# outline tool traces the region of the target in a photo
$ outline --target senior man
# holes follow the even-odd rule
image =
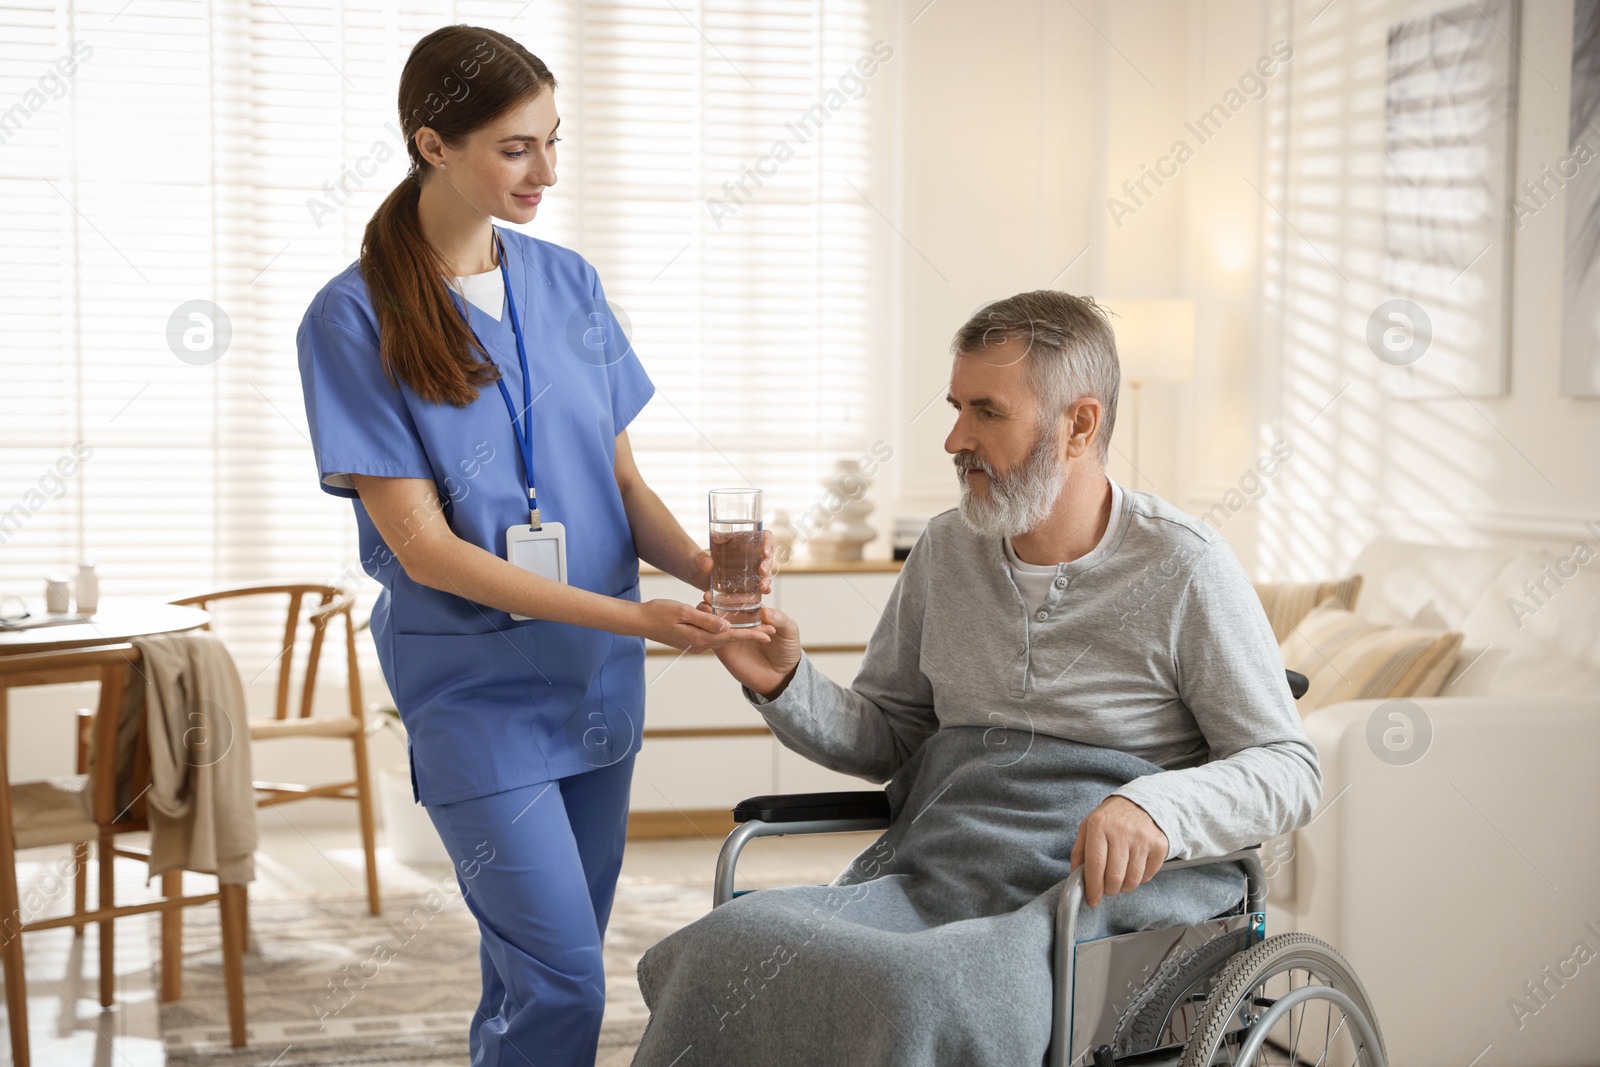
[[[1087,905],[1152,880],[1165,860],[1219,855],[1288,831],[1308,821],[1321,798],[1320,763],[1292,703],[1277,643],[1250,582],[1227,543],[1209,527],[1155,495],[1119,486],[1105,473],[1120,378],[1113,331],[1104,309],[1089,298],[1041,289],[982,307],[956,334],[948,401],[958,414],[945,444],[960,483],[960,507],[934,517],[908,557],[849,689],[821,675],[804,653],[795,621],[771,607],[763,615],[777,630],[772,642],[721,646],[716,653],[784,745],[831,769],[885,782],[937,730],[954,726],[1004,726],[1128,752],[1163,768],[1117,788],[1079,823],[1070,865],[1084,867]]]
[[[1104,472],[1120,381],[1113,332],[1102,309],[1089,299],[1040,290],[987,305],[956,334],[948,400],[959,414],[947,442],[961,483],[960,508],[935,517],[908,557],[850,688],[826,679],[803,652],[795,621],[767,608],[772,641],[720,647],[716,652],[783,743],[821,765],[886,785],[890,827],[828,885],[772,886],[734,898],[650,947],[636,969],[650,1016],[633,1067],[810,1067],[822,1063],[869,1063],[886,1067],[996,1067],[1041,1063],[1053,1030],[1053,915],[1068,871],[1084,868],[1086,912],[1079,914],[1079,939],[1191,924],[1237,909],[1246,883],[1236,863],[1157,872],[1166,859],[1221,855],[1300,826],[1320,801],[1321,770],[1296,713],[1270,626],[1238,561],[1214,531],[1155,496],[1119,487]]]

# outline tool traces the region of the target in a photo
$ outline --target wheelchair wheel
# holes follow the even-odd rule
[[[1119,1024],[1112,1045],[1116,1057],[1126,1057],[1154,1049],[1182,1045],[1195,1030],[1200,1011],[1215,980],[1231,958],[1251,947],[1255,934],[1251,928],[1241,928],[1213,939],[1165,964],[1128,1007]]]
[[[1387,1062],[1378,1022],[1364,988],[1347,961],[1333,947],[1307,934],[1289,933],[1273,936],[1234,957],[1217,977],[1181,1059],[1181,1067],[1212,1067],[1221,1063],[1238,1067],[1309,1067],[1313,1064],[1386,1067]]]

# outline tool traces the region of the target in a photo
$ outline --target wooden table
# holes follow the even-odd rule
[[[208,625],[210,613],[193,607],[169,605],[158,601],[132,602],[105,606],[83,623],[72,623],[19,630],[0,630],[0,656],[27,653],[36,653],[119,643],[140,637],[193,630]],[[0,762],[8,757],[8,687],[0,679]]]
[[[169,605],[158,601],[129,601],[108,605],[90,616],[88,621],[18,630],[0,630],[0,656],[50,652],[124,643],[136,638],[195,630],[209,624],[210,613],[194,607]],[[8,1011],[14,1029],[12,1036],[13,1062],[28,1063],[24,971],[20,929],[7,938],[3,946],[7,973],[19,979],[7,983]],[[13,819],[8,762],[8,684],[0,677],[0,832],[10,833]],[[19,914],[14,863],[8,858],[0,872],[0,911],[7,915]],[[169,987],[168,961],[177,959],[175,926],[169,929],[163,910],[163,991]],[[99,668],[83,668],[81,672],[51,668],[51,681],[85,681],[100,677]],[[174,882],[171,874],[163,875],[163,894],[168,897],[181,896],[181,871]],[[244,1045],[242,1009],[232,1025],[234,1046]],[[101,980],[101,1005],[110,1006],[113,991],[108,981]],[[109,864],[101,872],[101,901],[108,900]],[[101,954],[102,977],[111,971],[111,957],[104,947]],[[110,922],[100,922],[102,945],[109,941]],[[131,905],[128,914],[152,908],[149,904]],[[100,847],[104,851],[110,838],[102,837]],[[186,903],[207,902],[197,898]]]
[[[155,601],[133,602],[105,606],[91,616],[88,622],[36,627],[22,630],[0,630],[0,655],[52,651],[85,646],[123,642],[139,637],[193,630],[205,626],[210,620],[209,613],[198,608],[171,605]]]

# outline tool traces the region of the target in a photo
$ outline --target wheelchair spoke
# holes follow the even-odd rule
[[[1293,1026],[1289,1045],[1285,1048],[1281,1042],[1269,1036],[1263,1045],[1283,1051],[1288,1057],[1288,1067],[1313,1067],[1301,1058],[1298,1052],[1300,1031],[1304,1024],[1307,1006],[1302,1004],[1299,1008],[1298,1022]],[[1288,994],[1295,990],[1294,972],[1302,968],[1290,968],[1284,973],[1288,984]],[[1312,985],[1312,975],[1306,970],[1305,985]],[[1289,1017],[1295,1018],[1292,1010]]]
[[[1281,1056],[1284,1067],[1321,1067],[1325,1051],[1314,1064],[1300,1054],[1300,1038],[1310,1006],[1309,1001],[1292,1008],[1283,1023],[1292,1023],[1289,1043],[1286,1047],[1281,1040],[1270,1035],[1263,1041],[1261,1067],[1276,1067],[1279,1058],[1271,1053],[1276,1053]],[[1282,975],[1287,983],[1286,994],[1296,988],[1294,973],[1300,968],[1290,968]],[[1251,999],[1256,1006],[1270,1007],[1280,999],[1258,996]],[[1307,971],[1302,986],[1313,984],[1312,975]],[[1266,982],[1260,988],[1265,994]],[[1243,1044],[1244,1038],[1241,1034],[1239,1044]]]
[[[1326,1043],[1314,1067],[1321,1067],[1323,1060],[1332,1046],[1332,1039],[1336,1037],[1348,1019],[1348,1017],[1341,1012],[1341,1020],[1339,1026],[1333,1030],[1332,1034],[1325,1038]],[[1329,1013],[1329,1020],[1331,1023],[1331,1010]]]
[[[1332,1045],[1327,1032],[1327,1026],[1325,1023],[1325,1039],[1322,1053],[1319,1057],[1315,1067],[1321,1067],[1322,1061],[1326,1056],[1328,1048]],[[1328,1014],[1328,1023],[1331,1023],[1331,1011]]]
[[[1218,981],[1229,1000],[1213,1005],[1196,1028],[1196,1043],[1186,1050],[1185,1064],[1225,1067],[1335,1067],[1347,1063],[1362,1067],[1382,1062],[1378,1046],[1369,1047],[1367,1035],[1375,1032],[1360,1012],[1369,1010],[1361,990],[1351,982],[1342,960],[1319,943],[1308,949],[1289,941],[1271,958],[1237,961],[1238,976],[1251,982],[1247,985]],[[1313,1037],[1315,1018],[1311,1011],[1324,1015],[1323,1042],[1319,1047]],[[1355,989],[1358,997],[1349,1000],[1349,989]],[[1319,958],[1326,950],[1328,962]],[[1203,1055],[1209,1041],[1210,1055]]]
[[[1302,1007],[1299,1023],[1294,1030],[1290,1051],[1291,1056],[1298,1061],[1298,1053],[1297,1053],[1299,1038],[1299,1027],[1303,1026],[1305,1018],[1305,1008]],[[1290,970],[1290,980],[1291,992],[1293,988],[1293,969]],[[1311,979],[1309,972],[1307,974],[1307,982],[1309,983]]]

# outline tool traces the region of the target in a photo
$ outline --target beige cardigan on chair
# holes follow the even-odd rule
[[[143,714],[149,744],[151,783],[145,796],[150,835],[149,877],[174,869],[216,874],[224,884],[243,884],[255,879],[253,854],[257,844],[256,802],[253,785],[245,691],[236,666],[219,637],[207,630],[132,638],[141,655],[138,675],[131,677],[123,707],[118,750],[118,769],[130,767],[137,716]],[[130,805],[136,797],[120,797],[118,802]],[[119,783],[129,776],[119,773]]]

